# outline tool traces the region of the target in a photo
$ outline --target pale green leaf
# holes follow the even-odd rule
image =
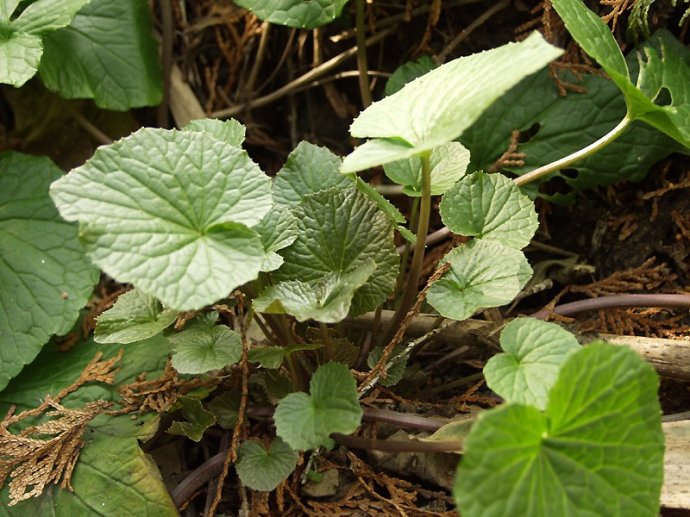
[[[439,65],[429,56],[425,55],[416,60],[404,63],[396,69],[387,81],[384,92],[386,96],[392,95],[404,87],[408,83],[434,69]]]
[[[48,159],[10,152],[0,154],[0,390],[29,363],[37,356],[42,347],[53,334],[66,334],[78,317],[80,309],[86,304],[98,279],[98,271],[91,266],[77,237],[77,227],[61,220],[48,194],[50,182],[62,176],[61,170]]]
[[[362,411],[358,398],[355,381],[347,367],[339,363],[331,362],[319,367],[312,377],[310,383],[310,394],[299,392],[289,394],[278,403],[274,416],[277,433],[293,450],[314,449],[328,442],[330,433],[352,433],[360,426]]]
[[[15,31],[0,35],[0,83],[9,84],[18,88],[36,74],[43,52],[43,45],[40,37]]]
[[[380,211],[384,213],[396,226],[396,230],[407,240],[413,244],[417,241],[413,233],[403,226],[406,222],[405,218],[399,210],[373,187],[359,177],[353,175],[355,180],[357,189],[365,195],[376,204]]]
[[[484,52],[460,58],[447,63],[406,85],[402,90],[371,105],[355,119],[350,129],[352,136],[381,139],[365,144],[357,149],[344,160],[341,170],[345,172],[355,172],[371,166],[402,159],[428,151],[454,140],[477,119],[488,106],[523,78],[535,72],[560,55],[562,51],[546,43],[537,32],[519,43],[512,43]],[[380,155],[378,162],[374,157]]]
[[[350,272],[373,260],[376,266],[376,274],[354,294],[350,314],[354,315],[373,310],[388,297],[395,285],[399,260],[393,241],[393,225],[377,207],[353,187],[347,189],[332,189],[307,196],[293,211],[298,223],[298,236],[294,243],[283,251],[284,265],[272,275],[281,282],[295,280],[310,283],[333,273],[341,274]]]
[[[688,103],[690,96],[690,52],[667,31],[663,30],[658,32],[637,50],[640,70],[635,84],[632,80],[621,51],[606,24],[580,0],[554,0],[553,5],[559,15],[563,20],[568,30],[584,51],[598,62],[624,94],[630,118],[643,121],[657,128],[685,146],[690,148],[690,107]],[[670,104],[666,105],[663,95],[671,95]]]
[[[234,429],[238,418],[241,401],[241,394],[237,391],[226,391],[209,402],[207,408],[214,416],[219,426],[224,429]]]
[[[275,369],[279,368],[281,366],[284,359],[287,354],[286,348],[281,346],[267,346],[263,347],[253,348],[249,350],[248,359],[251,362],[258,363],[262,368]]]
[[[341,273],[329,273],[315,280],[304,282],[298,280],[284,281],[268,288],[258,297],[254,300],[253,305],[255,311],[273,314],[291,314],[299,321],[306,321],[311,319],[325,323],[336,323],[343,320],[349,313],[354,295],[358,289],[365,285],[376,269],[376,263],[371,259],[367,259],[364,263],[349,271]]]
[[[509,147],[512,131],[521,131],[521,140],[528,140],[517,144],[516,152],[525,154],[523,166],[511,165],[503,168],[520,175],[557,160],[590,144],[609,132],[626,114],[625,101],[618,88],[609,80],[597,75],[584,74],[579,83],[586,92],[569,92],[566,97],[561,97],[550,74],[545,70],[525,79],[490,107],[471,128],[464,132],[460,140],[471,152],[471,170],[490,170]],[[672,152],[683,148],[663,133],[641,122],[634,122],[624,134],[600,151],[569,166],[567,171],[555,172],[546,179],[557,177],[566,184],[558,192],[541,190],[540,195],[554,202],[569,203],[574,200],[576,192],[598,186],[606,186],[622,180],[638,181],[644,177],[652,165]],[[565,76],[568,81],[578,81],[575,77]]]
[[[135,289],[119,296],[113,307],[103,313],[98,317],[94,334],[95,341],[101,343],[116,343],[125,344],[149,338],[161,332],[171,325],[176,320],[177,312],[163,307],[161,303],[153,297]]]
[[[331,22],[339,16],[348,0],[236,0],[235,3],[250,10],[260,19],[272,23],[303,29],[311,29]]]
[[[225,144],[205,133],[156,129],[142,129],[128,137],[98,149],[89,161],[52,185],[51,194],[62,215],[68,220],[81,222],[81,236],[91,259],[107,273],[119,281],[129,283],[161,300],[168,307],[179,311],[199,309],[226,296],[235,288],[257,277],[265,255],[259,235],[248,227],[258,223],[271,207],[270,181],[242,150]]]
[[[47,35],[44,41],[44,53],[39,72],[45,85],[65,98],[92,98],[99,107],[114,110],[125,111],[134,107],[158,105],[162,98],[162,77],[157,43],[152,34],[149,7],[147,0],[92,0],[80,10],[69,26]]]
[[[430,154],[431,176],[431,195],[442,195],[464,176],[470,161],[470,153],[463,145],[457,142],[449,142],[434,149]],[[406,160],[389,163],[384,166],[385,175],[392,181],[404,186],[403,192],[409,196],[420,197],[422,188],[422,169],[421,160],[417,155]]]
[[[492,390],[507,401],[532,405],[544,410],[548,399],[548,392],[555,383],[562,365],[570,354],[580,349],[577,339],[569,332],[555,324],[529,318],[518,318],[507,324],[500,335],[500,343],[504,353],[495,355],[488,361],[483,370],[487,384]]]
[[[22,13],[12,22],[12,26],[17,30],[21,32],[40,36],[66,26],[69,25],[79,10],[91,0],[37,0],[26,7]]]
[[[234,119],[223,120],[206,118],[194,120],[187,124],[182,130],[187,131],[205,132],[218,139],[228,144],[240,148],[245,139],[246,127],[238,121]]]
[[[427,437],[419,437],[419,441],[432,442],[457,441],[463,444],[472,427],[474,424],[476,415],[467,415],[453,420],[443,425],[436,431]],[[455,452],[461,453],[464,447],[461,445]]]
[[[478,310],[507,304],[519,293],[531,276],[532,271],[523,253],[492,240],[475,240],[458,247],[444,257],[443,262],[450,262],[450,269],[430,287],[427,296],[428,303],[444,317],[461,321],[468,318]]]
[[[151,515],[170,517],[178,515],[176,508],[153,461],[139,448],[139,440],[146,440],[157,424],[150,414],[132,419],[131,414],[114,417],[106,415],[99,416],[89,424],[84,437],[85,441],[72,477],[73,491],[48,486],[42,496],[19,503],[12,507],[7,506],[7,485],[0,493],[0,516],[23,517],[27,515],[65,517],[88,515],[107,517],[114,515]],[[19,411],[35,406],[49,394],[55,395],[74,382],[97,353],[103,353],[103,359],[111,358],[119,352],[119,347],[98,344],[90,340],[76,343],[68,352],[60,351],[52,343],[46,346],[36,360],[8,385],[0,394],[0,413],[5,414],[9,404],[17,404]],[[82,407],[86,402],[102,399],[116,402],[121,400],[116,387],[131,382],[145,370],[153,379],[162,373],[169,351],[166,341],[160,336],[132,344],[125,347],[113,387],[100,383],[92,383],[70,394],[62,403],[69,408]]]
[[[469,517],[584,515],[658,515],[663,472],[664,438],[661,425],[661,411],[657,397],[658,379],[652,368],[630,349],[600,343],[587,346],[569,356],[562,368],[550,393],[545,414],[531,406],[511,404],[481,414],[465,442],[465,451],[455,483],[454,494],[460,514]]]
[[[266,254],[261,269],[263,271],[272,271],[279,268],[283,263],[283,258],[277,252],[292,244],[297,237],[297,222],[289,209],[279,206],[274,208],[265,215],[258,225],[254,226],[254,230],[258,232],[261,238]]]
[[[489,174],[478,172],[465,177],[446,193],[440,205],[440,211],[443,222],[451,231],[459,235],[472,236],[487,240],[495,240],[507,246],[517,249],[525,247],[530,241],[538,227],[538,218],[533,204],[512,181],[500,174]]]
[[[346,188],[352,185],[352,181],[339,173],[339,168],[342,162],[341,158],[337,156],[326,148],[302,141],[289,155],[284,165],[275,177],[273,188],[273,197],[276,204],[284,205],[290,208],[295,208],[305,196],[324,190],[336,187]]]
[[[272,491],[294,471],[299,455],[280,439],[276,438],[271,443],[267,451],[258,440],[250,440],[243,442],[239,449],[236,469],[242,484],[253,490],[264,491]]]
[[[185,374],[201,374],[213,370],[217,370],[236,363],[240,360],[242,353],[241,335],[222,325],[208,327],[201,325],[196,325],[168,337],[172,347],[172,366],[179,372]]]
[[[4,22],[9,22],[12,15],[16,9],[21,0],[5,0],[4,2],[0,2],[0,20]]]
[[[215,415],[203,408],[201,401],[193,398],[183,396],[177,399],[181,403],[182,409],[182,416],[187,420],[183,421],[173,421],[167,432],[171,434],[184,436],[196,442],[201,441],[204,431],[216,423]]]

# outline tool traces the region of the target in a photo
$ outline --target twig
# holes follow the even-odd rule
[[[166,128],[169,126],[169,106],[171,83],[171,74],[173,58],[174,28],[174,21],[171,4],[172,0],[160,0],[159,4],[161,12],[162,38],[161,45],[161,57],[163,80],[163,84],[162,101],[158,108],[157,119],[157,123],[159,127]]]
[[[347,50],[325,62],[320,66],[313,69],[271,93],[253,100],[246,103],[220,110],[212,113],[211,116],[217,118],[224,118],[231,117],[247,109],[254,108],[266,105],[294,92],[298,88],[322,76],[356,54],[358,48],[354,47]],[[393,32],[393,27],[374,35],[366,40],[366,45],[369,46],[383,39]]]
[[[568,316],[591,310],[628,307],[653,307],[676,308],[690,309],[690,295],[674,294],[621,294],[588,299],[563,304],[557,306],[552,309],[543,309],[532,314],[531,317],[539,319],[545,319],[551,314],[556,314],[564,316]]]
[[[356,0],[356,35],[357,57],[357,62],[359,74],[359,85],[363,108],[367,108],[372,102],[372,97],[368,75],[367,50],[366,40],[365,13],[365,0]]]
[[[79,125],[97,141],[101,144],[108,145],[113,143],[113,139],[106,134],[98,128],[93,124],[85,117],[78,111],[75,108],[71,113],[72,116]]]
[[[369,438],[365,438],[349,435],[344,435],[340,433],[334,433],[330,437],[337,442],[348,447],[367,450],[375,450],[393,453],[433,453],[456,452],[461,452],[464,444],[460,441],[444,441],[432,442],[412,440],[381,440]]]
[[[251,91],[254,89],[260,68],[263,62],[266,51],[267,43],[271,25],[267,22],[264,22],[261,27],[262,30],[256,55],[254,62],[250,71],[249,77],[244,87],[244,93],[241,98],[251,98],[255,94]]]

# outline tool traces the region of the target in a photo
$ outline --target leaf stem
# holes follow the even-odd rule
[[[420,155],[422,168],[422,187],[420,208],[417,227],[416,238],[412,261],[407,278],[407,282],[399,306],[382,342],[383,346],[391,340],[417,297],[419,280],[425,252],[425,239],[428,232],[431,209],[431,175],[430,152],[428,151]]]
[[[356,35],[358,75],[360,92],[363,106],[366,109],[372,102],[372,98],[368,75],[367,51],[366,42],[365,7],[365,0],[356,0]]]
[[[328,326],[324,322],[319,322],[319,326],[322,340],[323,342],[325,354],[327,360],[333,360],[335,356],[335,352],[333,343],[331,339]]]
[[[591,144],[567,156],[538,168],[513,180],[516,185],[521,186],[541,178],[547,175],[562,169],[583,159],[599,151],[611,143],[624,133],[627,128],[632,122],[632,118],[627,114],[613,129]]]

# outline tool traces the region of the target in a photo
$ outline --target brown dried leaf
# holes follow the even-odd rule
[[[570,292],[583,293],[590,297],[596,297],[621,293],[628,293],[636,291],[650,291],[657,288],[663,284],[674,280],[678,277],[671,273],[669,267],[664,263],[655,265],[656,258],[652,257],[638,267],[616,272],[604,279],[586,285],[570,287]]]

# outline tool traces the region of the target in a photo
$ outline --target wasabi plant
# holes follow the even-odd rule
[[[622,94],[623,115],[588,144],[530,170],[508,167],[517,177],[486,172],[502,144],[479,137],[498,109],[530,83],[540,92],[543,68],[563,53],[536,33],[522,41],[451,61],[429,71],[366,108],[351,124],[351,136],[366,140],[344,159],[305,141],[297,146],[273,180],[242,149],[246,129],[237,121],[199,120],[179,130],[145,128],[96,151],[92,158],[63,177],[49,161],[10,152],[0,156],[0,247],[1,402],[30,408],[38,394],[55,393],[72,383],[98,350],[114,358],[118,344],[123,345],[122,369],[103,383],[64,396],[72,405],[96,399],[119,403],[118,390],[142,372],[161,372],[169,354],[175,374],[187,379],[219,379],[234,367],[256,371],[251,383],[202,403],[210,390],[179,398],[180,417],[166,431],[198,441],[212,424],[239,432],[252,401],[270,402],[276,436],[268,443],[251,436],[241,442],[235,467],[242,483],[255,490],[271,491],[295,470],[300,452],[317,451],[358,430],[364,414],[360,399],[374,384],[399,381],[408,354],[421,341],[404,342],[403,331],[424,300],[443,318],[461,322],[481,310],[511,303],[533,274],[523,251],[539,227],[529,188],[561,170],[602,156],[630,131],[654,132],[653,146],[643,151],[645,164],[657,159],[670,137],[678,148],[690,146],[690,72],[686,50],[667,32],[656,33],[626,59],[602,21],[577,0],[551,0],[573,37],[602,67]],[[500,340],[503,352],[489,360],[483,372],[490,388],[507,402],[456,431],[463,452],[453,492],[461,515],[657,515],[663,472],[663,441],[655,371],[632,351],[603,343],[583,345],[558,325],[521,317],[504,326]],[[88,505],[108,480],[89,479],[89,472],[108,473],[115,481],[104,512],[176,514],[175,506],[158,480],[142,475],[153,468],[136,444],[157,427],[150,415],[142,415],[138,427],[126,416],[100,415],[89,424],[92,434],[80,455],[71,485],[74,491],[46,491],[41,498],[10,483],[9,516],[51,503],[58,515],[74,515]],[[94,339],[63,355],[42,348],[51,335],[67,332],[88,298],[99,271],[134,287],[98,318]],[[443,257],[425,289],[419,288],[432,207],[432,196],[441,196],[440,215],[449,232],[469,238]],[[391,324],[368,345],[355,346],[336,324],[386,305],[391,296],[397,308]],[[378,166],[415,201],[412,223],[356,173]],[[285,21],[307,2],[242,2],[259,14],[278,3]],[[0,459],[10,459],[0,478],[17,477],[23,463],[0,445]],[[402,264],[393,237],[400,232],[412,257]],[[269,346],[251,344],[246,332],[255,323]],[[580,170],[581,189],[594,184],[591,165]],[[114,471],[113,454],[132,462],[128,470]],[[30,35],[21,19],[31,14],[29,7],[10,23]],[[236,309],[241,321],[233,326],[220,316]],[[587,83],[610,94],[599,77]],[[324,22],[299,19],[303,27]],[[514,127],[530,126],[527,117]]]

